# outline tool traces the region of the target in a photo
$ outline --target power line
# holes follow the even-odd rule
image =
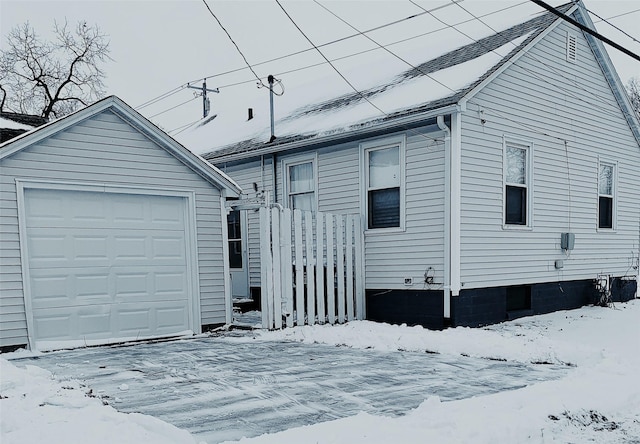
[[[638,12],[640,12],[640,8],[633,10],[623,13],[612,16],[609,17],[605,19],[601,19],[600,21],[613,20],[613,19],[628,15]]]
[[[184,105],[198,98],[198,96],[196,96],[186,101],[169,108],[155,114],[149,117],[149,119],[153,118],[172,110]]]
[[[529,0],[545,9],[546,9],[555,15],[570,23],[601,41],[615,48],[638,61],[640,61],[640,56],[625,48],[613,41],[575,20],[559,11],[542,0]]]
[[[231,74],[245,70],[248,67],[242,67],[198,78],[190,81],[180,86],[158,96],[136,107],[138,109],[151,105],[186,88],[186,85],[200,81],[205,78],[209,79]],[[415,14],[362,31],[365,34],[427,14],[453,5],[453,3],[449,3],[420,13]],[[303,50],[297,51],[253,64],[254,67],[281,60],[315,50],[314,48],[308,48]],[[391,46],[439,32],[442,29],[435,29],[390,43],[386,46]],[[528,2],[528,0],[523,1],[487,13],[479,16],[483,18],[518,7]],[[356,33],[318,45],[318,49],[327,46],[360,36],[361,33]],[[325,64],[327,62],[322,62],[309,65],[274,74],[278,76],[291,73]],[[336,61],[378,50],[380,48],[373,48],[353,53],[334,59]],[[247,80],[220,86],[218,88],[224,88],[246,84],[253,82],[255,80]],[[454,24],[453,26],[457,26],[468,23],[475,19],[468,19]],[[465,0],[457,0],[460,3]]]
[[[602,21],[603,21],[609,25],[622,33],[633,40],[634,41],[638,43],[640,43],[640,41],[617,26],[611,23],[606,19],[603,18],[594,12],[588,9],[587,10],[588,12],[593,15],[597,17]]]
[[[385,112],[372,102],[349,81],[335,66],[304,32],[293,19],[286,10],[281,4],[279,0],[275,0],[278,5],[289,19],[292,23],[305,38],[313,47],[325,60],[334,70],[358,95],[381,113],[387,115]]]
[[[207,0],[202,0],[209,12],[214,18],[225,33],[243,59],[248,68],[249,68],[260,84],[264,87],[269,88],[262,81],[244,55],[237,44],[233,39],[227,30],[209,6],[206,1]]]

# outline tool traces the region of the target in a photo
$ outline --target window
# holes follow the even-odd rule
[[[528,226],[530,218],[529,211],[530,194],[529,190],[530,176],[530,146],[511,143],[505,143],[505,157],[504,180],[505,185],[504,198],[505,225],[513,225]]]
[[[229,252],[229,266],[233,269],[240,269],[243,267],[242,252],[241,225],[240,210],[231,210],[227,217]]]
[[[388,144],[384,146],[378,146],[364,150],[366,196],[365,201],[368,229],[393,228],[402,228],[402,223],[404,210],[403,205],[403,152],[404,140],[398,143]]]
[[[517,286],[515,287],[506,287],[506,304],[507,312],[523,310],[531,310],[531,286]]]
[[[614,221],[614,165],[601,163],[599,166],[598,193],[598,228],[612,229]]]
[[[300,162],[286,162],[283,164],[285,168],[287,181],[286,188],[287,200],[289,208],[307,211],[316,211],[316,195],[315,190],[316,186],[315,173],[315,164],[314,160]]]

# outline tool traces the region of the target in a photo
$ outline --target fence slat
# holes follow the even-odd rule
[[[282,281],[281,285],[282,291],[282,297],[284,301],[284,313],[287,327],[293,327],[294,321],[293,287],[292,260],[292,213],[290,209],[285,209],[282,211],[281,226],[281,262],[282,266],[280,272]]]
[[[345,237],[346,259],[345,258],[346,266],[346,314],[348,322],[354,320],[354,290],[353,267],[353,215],[347,215],[346,222]]]
[[[330,214],[326,214],[326,242],[327,248],[326,252],[327,258],[327,286],[326,284],[327,292],[327,319],[329,324],[334,324],[336,312],[335,309],[335,279],[334,256],[334,216]]]
[[[363,231],[362,222],[360,215],[355,215],[354,224],[355,252],[355,284],[356,319],[361,320],[365,319],[365,308],[364,285],[363,281],[364,273]]]
[[[313,248],[313,215],[309,210],[304,213],[304,222],[305,244],[306,253],[305,254],[306,262],[305,266],[306,274],[306,303],[307,323],[311,325],[315,324],[315,275],[314,271],[316,264]]]
[[[336,272],[337,276],[338,306],[338,323],[344,323],[345,319],[345,281],[344,258],[344,227],[343,216],[341,216],[336,217],[336,245],[337,263]]]
[[[271,227],[269,221],[269,210],[266,208],[261,208],[259,213],[260,217],[261,237],[260,249],[262,278],[261,279],[261,307],[262,327],[268,329],[273,328],[269,322],[269,299],[271,296],[269,293],[269,282],[271,278],[273,270],[270,265],[271,249],[270,241]]]
[[[317,318],[319,324],[324,324],[326,319],[325,306],[325,274],[324,247],[325,243],[324,230],[324,214],[319,212],[316,215],[316,280],[317,302]]]
[[[273,312],[274,328],[278,329],[282,329],[282,315],[281,286],[280,271],[282,266],[280,258],[280,246],[281,242],[280,221],[281,211],[277,208],[272,208],[271,213],[272,239],[272,255],[273,285]]]
[[[302,225],[302,212],[299,210],[293,210],[294,220],[294,230],[295,234],[294,238],[295,264],[295,283],[296,287],[295,292],[296,299],[295,303],[296,321],[298,326],[304,325],[305,317],[304,292],[304,267],[303,248]]]

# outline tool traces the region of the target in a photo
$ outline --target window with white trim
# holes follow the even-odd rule
[[[286,190],[288,207],[292,209],[297,209],[305,211],[316,211],[316,180],[315,161],[312,159],[308,160],[295,162],[285,162],[286,186]]]
[[[365,177],[365,201],[368,229],[395,228],[402,228],[402,222],[404,211],[403,205],[404,203],[402,186],[403,182],[403,142],[391,144],[364,149]]]
[[[615,166],[612,164],[600,163],[599,166],[598,191],[598,228],[612,229],[614,226],[614,209],[615,175]]]
[[[505,144],[504,155],[504,222],[506,226],[530,226],[530,202],[531,198],[530,194],[531,170],[530,165],[531,147],[527,145],[514,143],[507,141]]]

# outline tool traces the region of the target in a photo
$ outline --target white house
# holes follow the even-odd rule
[[[4,349],[27,345],[34,349],[46,349],[176,335],[230,322],[231,309],[226,256],[226,225],[222,222],[225,199],[240,195],[239,187],[223,173],[186,149],[116,97],[109,97],[73,114],[21,135],[0,145],[0,345]]]
[[[232,177],[245,190],[269,191],[274,201],[286,207],[337,213],[359,213],[366,222],[363,228],[367,319],[439,327],[450,325],[476,326],[522,316],[581,306],[602,297],[625,301],[636,294],[640,237],[640,124],[601,41],[549,12],[519,16],[516,8],[501,12],[491,30],[485,26],[483,35],[438,20],[423,50],[404,51],[400,61],[384,51],[385,62],[365,66],[365,79],[401,66],[380,83],[334,95],[322,88],[329,80],[310,81],[319,95],[333,97],[296,108],[275,122],[275,139],[271,140],[267,118],[246,121],[243,114],[234,127],[224,109],[185,138],[185,143]],[[258,291],[260,284],[258,215],[250,211],[233,214],[238,236],[234,288],[235,296]],[[581,2],[565,4],[557,9],[593,30],[593,24]],[[276,100],[276,110],[289,97],[305,97],[309,90],[295,90],[290,77],[283,76],[287,92]],[[487,23],[475,17],[481,27]]]

